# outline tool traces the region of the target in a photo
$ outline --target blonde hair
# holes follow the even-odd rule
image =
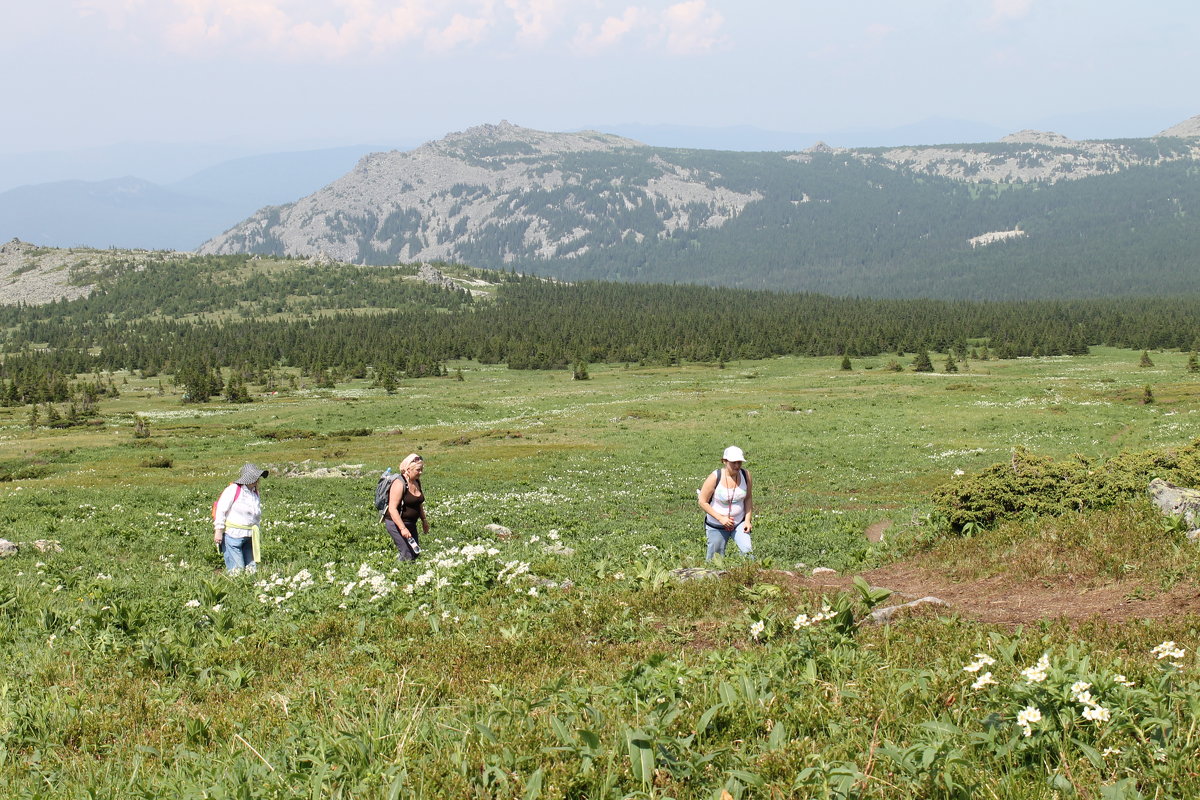
[[[399,466],[399,470],[402,472],[417,461],[423,461],[422,457],[419,454],[411,453],[403,459]]]

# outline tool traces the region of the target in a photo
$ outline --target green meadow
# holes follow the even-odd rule
[[[866,614],[889,599],[866,582],[823,594],[800,579],[822,566],[848,575],[918,557],[951,570],[972,562],[1003,578],[1006,547],[1038,548],[1051,520],[1030,516],[963,537],[944,524],[930,498],[937,488],[1011,459],[1015,447],[1060,460],[1076,453],[1101,463],[1124,452],[1179,449],[1200,438],[1200,389],[1181,352],[1152,352],[1153,366],[1139,366],[1140,351],[1095,347],[1088,356],[969,361],[944,374],[945,354],[932,354],[937,373],[888,370],[895,355],[855,359],[793,357],[667,367],[591,364],[587,381],[563,372],[449,361],[446,377],[402,380],[392,395],[359,379],[321,390],[301,376],[273,395],[251,386],[254,402],[185,404],[167,376],[110,375],[121,396],[103,399],[93,423],[59,430],[31,423],[30,407],[0,408],[0,536],[22,545],[0,563],[0,775],[6,796],[36,798],[670,798],[1193,797],[1200,792],[1194,766],[1200,731],[1194,607],[1164,621],[1062,620],[1053,608],[1024,628],[989,626],[954,606],[871,625]],[[1083,583],[1126,582],[1137,594],[1195,581],[1198,561],[1185,535],[1139,500],[1053,522],[1065,550],[1099,550],[1131,570],[1072,576]],[[718,576],[684,581],[671,571],[703,565],[705,545],[695,491],[730,443],[744,448],[755,485],[755,561],[727,558]],[[210,504],[246,460],[272,470],[264,485],[264,556],[257,575],[225,576],[211,538]],[[371,504],[377,475],[412,451],[423,454],[431,531],[417,563],[400,564]],[[887,522],[883,542],[868,542],[866,529]],[[1058,575],[1021,575],[1049,586]]]

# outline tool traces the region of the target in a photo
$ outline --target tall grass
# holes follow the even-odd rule
[[[1196,620],[1188,611],[1151,623],[1049,621],[1012,631],[970,621],[969,609],[946,609],[882,627],[863,620],[882,596],[865,585],[821,596],[786,574],[822,566],[849,572],[909,557],[960,581],[990,578],[1083,589],[1114,585],[1139,596],[1196,581],[1193,545],[1140,503],[1083,515],[1020,520],[948,540],[930,515],[929,490],[1006,458],[1017,443],[1044,455],[1109,457],[1125,449],[1176,446],[1200,436],[1197,401],[1184,387],[1184,355],[1155,354],[1155,375],[1137,367],[1137,353],[1104,350],[1088,358],[974,362],[956,376],[895,373],[803,359],[645,370],[590,365],[590,380],[462,364],[465,379],[408,381],[394,398],[361,385],[273,396],[242,406],[187,407],[134,377],[121,398],[103,403],[104,429],[30,430],[22,410],[0,410],[0,463],[39,460],[43,471],[0,483],[0,534],[23,545],[0,564],[0,780],[10,797],[574,797],[1119,797],[1196,795]],[[669,570],[702,564],[704,545],[694,491],[726,444],[745,447],[757,488],[756,562],[729,561],[725,576],[681,582]],[[268,466],[264,565],[256,576],[224,577],[210,537],[209,504],[245,459]],[[398,564],[370,506],[375,474],[413,449],[424,454],[432,531],[416,564]],[[338,465],[358,478],[280,477],[289,462],[297,472]],[[1149,379],[1157,381],[1153,408],[1123,398]],[[882,544],[868,544],[862,530],[883,518],[893,522]],[[149,438],[134,439],[135,413],[149,420]],[[33,548],[37,539],[60,541],[63,552]],[[515,533],[504,539],[484,527],[496,521]],[[150,451],[171,466],[143,466]]]

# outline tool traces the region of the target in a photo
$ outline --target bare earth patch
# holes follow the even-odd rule
[[[869,542],[876,543],[882,541],[884,532],[891,526],[892,522],[889,520],[882,520],[872,524],[865,529],[865,536]]]
[[[1200,612],[1200,586],[1181,583],[1168,590],[1129,581],[1097,587],[1081,587],[1068,582],[1057,583],[1047,580],[1022,584],[999,575],[970,581],[954,581],[939,573],[908,563],[899,563],[862,573],[862,577],[873,587],[890,589],[894,593],[886,605],[900,604],[928,596],[938,597],[950,607],[938,609],[936,613],[949,613],[991,624],[1014,627],[1044,620],[1062,620],[1075,624],[1098,618],[1112,622],[1170,617]],[[788,582],[796,588],[806,588],[816,592],[848,589],[852,586],[853,575],[827,575],[812,577],[788,574]]]

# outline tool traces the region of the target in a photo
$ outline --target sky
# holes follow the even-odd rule
[[[483,123],[502,121],[553,132],[621,125],[722,127],[749,126],[771,131],[820,131],[907,126],[932,118],[968,120],[1011,132],[1055,120],[1074,138],[1148,136],[1198,113],[1200,6],[1195,0],[761,0],[8,0],[0,10],[0,77],[5,121],[0,126],[0,155],[142,142],[233,144],[279,150],[357,144],[419,143]]]

